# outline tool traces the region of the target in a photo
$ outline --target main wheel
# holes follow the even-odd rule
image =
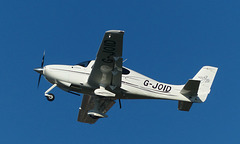
[[[50,93],[51,94],[47,94],[50,96],[46,96],[48,101],[53,101],[55,98],[54,94]]]

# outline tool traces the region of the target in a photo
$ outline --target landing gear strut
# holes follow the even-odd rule
[[[51,86],[45,93],[45,95],[48,101],[53,101],[55,98],[54,94],[48,92],[52,91],[51,90],[57,86],[57,84],[55,84]]]

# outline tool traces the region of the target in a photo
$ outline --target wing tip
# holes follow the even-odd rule
[[[106,31],[106,33],[124,33],[124,31],[122,30],[110,30]]]

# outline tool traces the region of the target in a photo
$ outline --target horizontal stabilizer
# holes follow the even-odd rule
[[[189,111],[192,105],[192,102],[188,102],[180,101],[178,103],[178,110],[185,111]]]
[[[197,96],[198,91],[200,83],[200,81],[198,80],[188,80],[188,81],[183,88],[180,93],[188,97]]]

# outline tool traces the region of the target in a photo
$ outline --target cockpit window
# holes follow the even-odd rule
[[[82,62],[76,65],[78,65],[83,67],[87,67],[91,61],[85,61],[83,62]]]

